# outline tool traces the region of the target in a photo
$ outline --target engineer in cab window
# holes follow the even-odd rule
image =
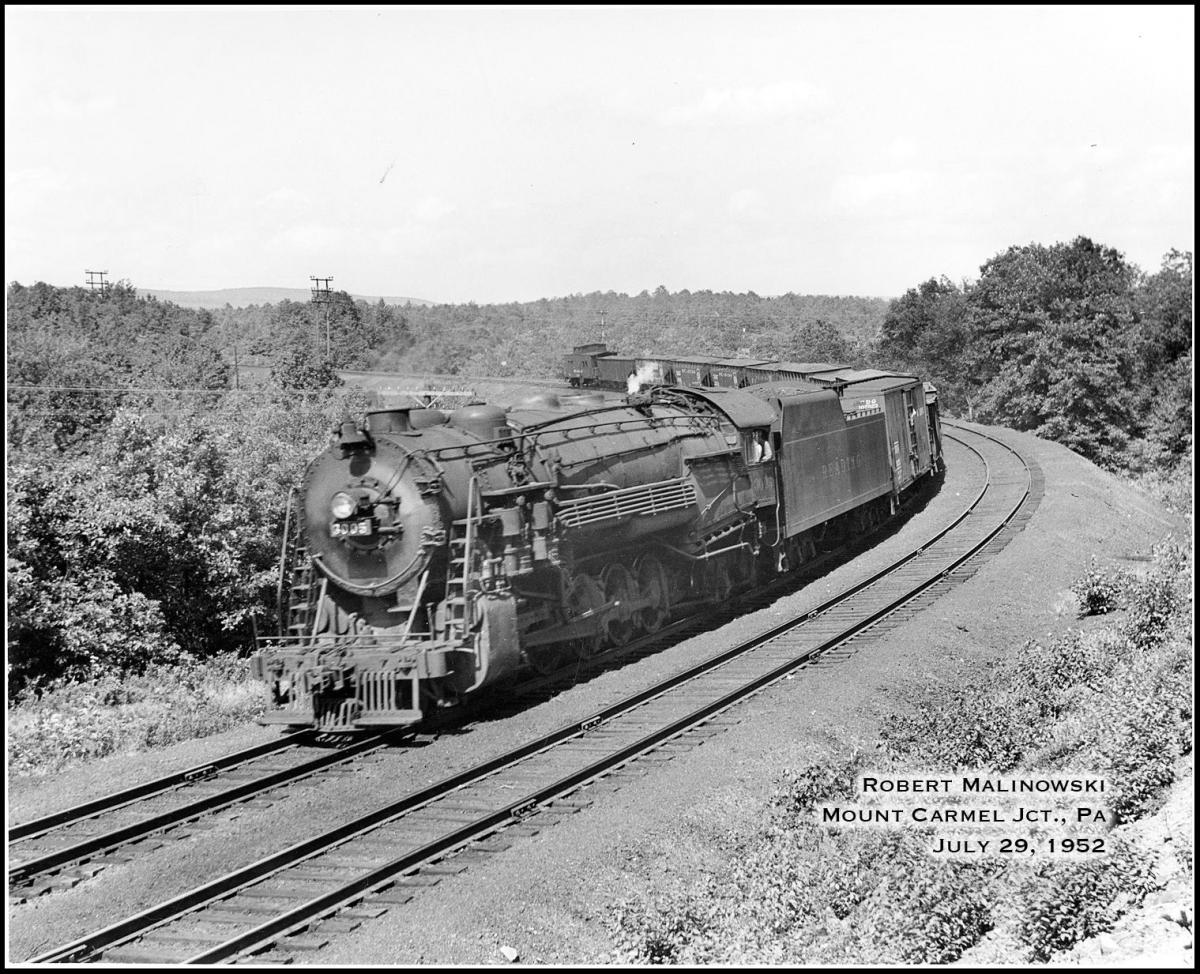
[[[748,461],[753,464],[768,461],[773,455],[767,435],[760,431],[753,431],[748,448]]]

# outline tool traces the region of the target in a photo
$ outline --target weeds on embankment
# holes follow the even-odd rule
[[[1191,660],[1191,552],[1171,541],[1155,547],[1153,562],[1143,574],[1092,567],[1073,587],[1081,615],[1115,612],[1109,626],[1070,631],[1046,644],[1030,641],[1008,657],[972,667],[951,681],[911,688],[911,707],[884,720],[877,755],[836,759],[781,776],[761,826],[723,844],[703,882],[625,898],[614,904],[608,922],[619,960],[634,963],[838,964],[949,963],[1001,922],[1025,959],[1040,961],[1108,928],[1154,887],[1152,854],[1110,831],[1105,855],[1089,860],[983,857],[971,861],[928,856],[928,835],[909,829],[828,828],[818,824],[813,809],[828,800],[853,800],[854,779],[867,766],[876,770],[986,771],[995,774],[1055,774],[1078,768],[1109,780],[1116,790],[1106,798],[1111,825],[1135,821],[1159,807],[1179,758],[1192,749]]]
[[[10,771],[18,774],[43,773],[119,753],[143,751],[213,734],[245,722],[263,712],[265,700],[262,684],[248,679],[245,660],[230,652],[197,662],[184,657],[170,664],[151,664],[138,674],[110,673],[91,681],[60,682],[27,688],[9,705],[7,742]]]

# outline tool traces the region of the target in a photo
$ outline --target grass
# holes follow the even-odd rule
[[[263,712],[265,697],[261,684],[247,678],[245,660],[231,653],[200,661],[189,659],[170,665],[156,664],[135,675],[109,674],[87,682],[63,682],[24,692],[9,706],[7,744],[10,771],[17,774],[44,774],[115,754],[143,751],[217,733],[245,722]]]
[[[1129,476],[1133,486],[1152,497],[1169,510],[1182,515],[1192,515],[1194,487],[1193,478],[1193,459],[1190,450],[1180,463],[1173,468],[1152,470]]]

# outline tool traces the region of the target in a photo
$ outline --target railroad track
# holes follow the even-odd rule
[[[213,762],[167,776],[10,828],[7,835],[9,897],[18,902],[42,893],[68,888],[97,874],[108,865],[133,859],[129,845],[152,842],[171,831],[171,838],[182,838],[192,833],[178,827],[203,828],[202,817],[246,802],[259,808],[274,802],[271,791],[293,785],[314,775],[346,767],[364,755],[398,742],[397,733],[376,734],[335,751],[318,745],[312,732],[301,732],[222,757]]]
[[[693,748],[737,718],[733,708],[750,696],[807,665],[846,657],[864,637],[900,624],[953,585],[970,576],[1024,526],[1041,495],[1041,472],[1001,440],[958,426],[948,434],[981,458],[987,472],[986,484],[952,524],[880,572],[799,617],[788,620],[627,699],[474,767],[64,946],[30,959],[35,963],[101,960],[112,963],[218,963],[255,955],[260,961],[320,947],[329,938],[410,899],[416,890],[467,868],[468,861],[491,854],[592,802],[589,787],[643,772],[643,766]]]
[[[356,759],[406,740],[405,732],[373,735],[367,740],[346,741],[338,754],[316,746],[315,735],[303,731],[10,828],[8,835],[10,900],[16,902],[72,887],[99,874],[105,867],[130,861],[136,853],[152,850],[168,839],[182,839],[213,825],[205,817],[236,806],[258,809],[268,807],[282,797],[276,792],[321,774],[352,774]],[[578,682],[661,650],[765,605],[800,588],[825,571],[869,548],[886,526],[815,559],[798,571],[736,598],[727,605],[678,620],[653,633],[584,659],[573,660],[542,676],[511,681],[486,691],[452,714],[439,716],[417,730],[436,734],[454,730],[483,716],[492,719],[518,713]]]

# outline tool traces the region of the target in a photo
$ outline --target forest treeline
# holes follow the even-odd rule
[[[1156,273],[1144,274],[1117,251],[1081,237],[1068,244],[1015,246],[985,262],[977,282],[959,285],[943,277],[929,279],[891,303],[873,352],[875,362],[916,370],[935,379],[948,412],[1037,434],[1061,443],[1109,469],[1173,469],[1189,454],[1192,443],[1192,253],[1172,250]]]
[[[632,296],[608,291],[521,303],[478,305],[473,303],[397,307],[353,301],[344,292],[336,294],[326,308],[293,301],[214,312],[231,334],[242,336],[244,353],[252,360],[275,363],[306,343],[317,357],[325,359],[327,310],[329,358],[336,367],[492,376],[557,376],[563,352],[574,345],[604,340],[620,350],[671,353],[748,354],[787,358],[819,348],[842,357],[865,355],[878,333],[889,302],[879,298],[785,295],[768,299],[751,293],[669,291],[661,287]]]
[[[973,284],[933,276],[895,299],[654,290],[633,296],[608,292],[496,305],[389,306],[334,293],[327,305],[293,302],[205,311],[138,296],[127,281],[103,291],[11,283],[7,293],[8,587],[9,694],[33,692],[51,681],[135,668],[152,659],[199,658],[249,645],[257,623],[270,630],[278,540],[286,494],[337,421],[368,406],[362,391],[341,387],[336,368],[553,378],[572,345],[602,340],[617,351],[756,356],[798,361],[832,361],[914,370],[938,384],[947,413],[1034,431],[1113,469],[1183,473],[1191,455],[1191,253],[1170,252],[1156,272],[1146,274],[1112,249],[1080,237],[1068,244],[1015,246],[987,261]],[[271,381],[248,388],[241,381],[242,364],[269,365]]]

